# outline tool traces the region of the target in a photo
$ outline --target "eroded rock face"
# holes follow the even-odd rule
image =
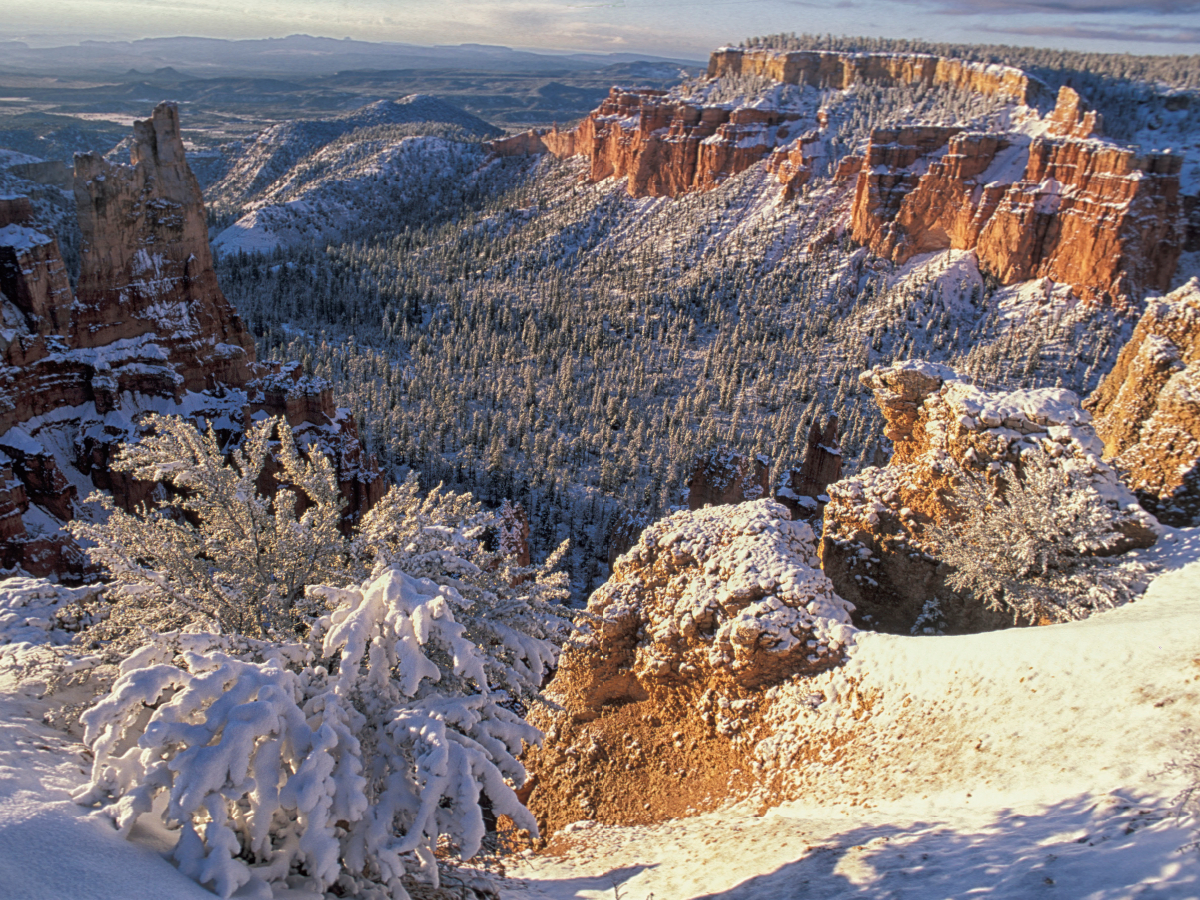
[[[991,393],[960,380],[950,368],[930,363],[909,361],[865,372],[860,379],[874,394],[886,420],[885,436],[894,443],[894,453],[887,467],[871,468],[830,486],[821,549],[822,566],[840,595],[855,605],[854,623],[874,630],[905,634],[931,627],[947,633],[970,633],[1011,626],[1011,617],[965,601],[945,588],[945,572],[922,537],[928,524],[960,521],[963,515],[955,501],[955,476],[959,470],[985,472],[994,477],[1018,477],[1022,451],[1041,449],[1066,468],[1082,472],[1113,508],[1114,527],[1124,536],[1118,545],[1102,549],[1105,554],[1152,546],[1156,539],[1153,518],[1145,513],[1111,467],[1100,460],[1103,446],[1091,424],[1091,417],[1073,393],[1059,388]],[[937,617],[927,605],[936,598]]]
[[[1085,405],[1096,416],[1095,429],[1104,443],[1104,454],[1125,476],[1143,504],[1163,522],[1176,527],[1200,525],[1200,280],[1195,279],[1164,297],[1151,299],[1129,342],[1122,349],[1114,367]]]
[[[135,122],[130,165],[110,163],[95,153],[76,156],[75,191],[82,237],[81,262],[76,312],[72,326],[72,345],[81,348],[95,348],[148,336],[167,353],[167,363],[179,375],[181,389],[196,391],[222,384],[239,385],[247,382],[254,357],[253,342],[220,289],[214,272],[201,191],[186,162],[176,105],[160,103],[149,120]]]
[[[586,154],[590,160],[589,181],[599,181],[609,177],[628,177],[628,192],[633,196],[674,196],[691,191],[711,188],[727,178],[749,168],[791,135],[789,124],[798,120],[796,113],[749,108],[702,107],[667,99],[661,91],[624,91],[615,87],[603,104],[577,127],[570,149]]]
[[[548,152],[560,158],[582,154],[589,159],[588,181],[596,182],[611,177],[628,178],[627,189],[632,196],[675,196],[692,191],[711,189],[732,176],[743,172],[775,150],[801,140],[797,135],[798,113],[754,107],[700,106],[668,98],[663,90],[630,90],[614,87],[605,101],[572,131],[537,130],[491,142],[488,146],[498,156]],[[796,188],[809,177],[802,142],[788,148],[793,160],[784,174],[784,161],[780,163],[780,181]]]
[[[722,48],[711,54],[708,71],[709,77],[736,76],[757,76],[784,83],[844,89],[858,83],[943,85],[961,88],[987,96],[999,96],[1030,106],[1047,91],[1044,84],[1016,68],[920,54],[858,53],[842,53],[831,51],[799,51],[749,50]]]
[[[958,129],[919,126],[874,131],[858,181],[852,220],[852,238],[899,264],[919,254],[949,249],[976,250],[981,268],[1007,284],[1043,277],[1072,285],[1085,297],[1129,295],[1167,289],[1185,243],[1179,177],[1183,158],[1168,154],[1138,154],[1089,137],[1098,126],[1096,115],[1084,111],[1078,94],[1064,87],[1056,107],[1043,124],[1044,136],[963,132]]]
[[[793,199],[812,178],[816,164],[825,160],[825,147],[820,130],[813,130],[805,133],[787,145],[776,148],[767,159],[767,169],[784,186],[783,199]]]
[[[727,450],[716,449],[696,456],[687,487],[686,501],[692,511],[705,507],[736,504],[768,497],[770,478],[770,460],[761,454],[752,458]]]
[[[838,665],[849,637],[849,610],[818,567],[814,537],[808,525],[790,521],[784,508],[771,500],[679,513],[648,526],[632,549],[616,561],[613,577],[588,600],[589,621],[564,650],[548,694],[563,709],[545,712],[539,726],[548,731],[545,748],[530,750],[526,762],[535,784],[528,804],[549,831],[583,817],[610,822],[650,821],[709,807],[726,799],[739,780],[730,774],[738,759],[753,753],[752,712],[767,704],[766,688]]]

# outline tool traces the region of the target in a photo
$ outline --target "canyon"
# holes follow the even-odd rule
[[[837,158],[835,184],[855,180],[850,219],[835,229],[898,265],[920,254],[948,249],[975,250],[981,270],[1007,285],[1042,277],[1070,285],[1081,298],[1109,300],[1169,289],[1182,251],[1195,243],[1189,223],[1197,198],[1182,193],[1180,154],[1133,151],[1100,138],[1102,120],[1070,86],[1061,88],[1052,105],[1046,85],[1015,68],[916,55],[751,51],[724,48],[711,55],[708,78],[750,78],[788,85],[844,89],[861,84],[946,86],[1012,102],[1014,111],[1008,129],[983,131],[917,123],[873,130],[863,153]],[[817,170],[831,164],[827,111],[805,113],[786,105],[687,102],[663,91],[613,88],[605,102],[572,130],[535,130],[492,141],[488,146],[496,157],[546,153],[559,157],[584,156],[589,182],[622,177],[632,197],[677,197],[688,192],[710,190],[761,162],[780,183],[785,201],[799,197]]]
[[[353,417],[335,406],[329,384],[303,376],[298,367],[256,363],[253,339],[224,296],[216,280],[200,188],[187,165],[176,105],[160,103],[149,120],[135,122],[129,164],[114,163],[92,153],[76,156],[74,191],[82,240],[78,288],[72,289],[56,238],[32,227],[31,204],[19,197],[0,199],[0,479],[0,568],[67,577],[83,575],[83,557],[58,526],[78,514],[78,505],[93,487],[112,491],[116,504],[129,510],[148,500],[156,488],[111,471],[109,464],[121,443],[137,437],[139,415],[148,411],[176,413],[211,423],[227,442],[254,416],[280,415],[290,422],[302,447],[316,444],[333,455],[348,516],[357,516],[382,495],[383,481],[373,460],[363,452]]]

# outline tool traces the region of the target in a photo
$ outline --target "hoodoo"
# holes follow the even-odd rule
[[[229,437],[252,415],[284,415],[304,446],[315,442],[332,455],[351,518],[366,510],[382,494],[383,482],[374,460],[365,453],[349,411],[335,409],[329,385],[300,377],[298,368],[256,365],[253,339],[222,293],[214,270],[201,191],[187,164],[176,105],[163,102],[148,120],[136,122],[130,164],[112,163],[94,154],[76,156],[74,189],[83,241],[78,292],[72,292],[57,240],[31,226],[32,209],[26,198],[6,198],[0,205],[0,305],[5,329],[0,334],[0,552],[0,567],[36,575],[79,573],[83,560],[62,533],[47,533],[46,523],[73,519],[82,483],[111,491],[117,505],[130,510],[149,497],[154,488],[111,470],[110,462],[119,445],[138,436],[138,417],[147,410],[166,411],[212,422]],[[39,524],[31,533],[26,518]]]

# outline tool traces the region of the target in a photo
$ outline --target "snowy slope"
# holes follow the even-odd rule
[[[217,253],[269,251],[279,246],[323,248],[327,243],[347,240],[369,224],[388,222],[412,206],[431,208],[449,205],[478,178],[485,156],[481,145],[428,136],[391,136],[360,132],[319,149],[287,171],[252,204],[248,212],[217,236],[212,245]]]
[[[15,690],[0,678],[0,897],[36,900],[212,900],[213,895],[185,877],[147,845],[123,840],[109,823],[89,819],[69,797],[69,790],[81,783],[87,762],[75,740],[41,723],[41,717],[52,704]]]
[[[1193,838],[1194,823],[1165,816],[1179,783],[1158,773],[1182,752],[1180,732],[1200,724],[1200,560],[1157,577],[1146,596],[1130,606],[1075,624],[957,637],[914,638],[862,633],[846,668],[823,679],[824,697],[795,697],[793,737],[776,741],[800,752],[791,766],[802,800],[767,812],[753,802],[743,808],[651,827],[621,828],[581,823],[555,835],[548,855],[530,856],[510,868],[505,900],[557,900],[620,897],[662,900],[705,897],[752,899],[870,897],[1118,898],[1139,895],[1179,898],[1200,896],[1200,854],[1176,852]],[[1200,532],[1176,532],[1166,546],[1179,559],[1200,557]]]
[[[478,137],[492,137],[500,135],[500,130],[481,119],[434,97],[416,94],[394,101],[378,101],[347,114],[323,120],[301,120],[272,126],[246,145],[241,153],[232,161],[227,174],[209,193],[209,202],[216,201],[218,206],[244,204],[258,197],[306,156],[360,129],[387,126],[439,123],[456,127],[466,134]]]

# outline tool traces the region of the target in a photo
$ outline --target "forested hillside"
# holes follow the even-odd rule
[[[258,256],[227,252],[220,263],[221,283],[257,333],[264,355],[301,359],[316,373],[330,378],[355,413],[370,450],[396,471],[414,468],[428,487],[443,480],[492,504],[517,498],[531,515],[534,556],[544,556],[566,536],[576,545],[568,561],[577,598],[585,596],[604,578],[613,524],[630,516],[654,518],[678,503],[694,454],[718,445],[770,455],[777,476],[798,463],[811,422],[838,413],[849,470],[885,448],[876,409],[860,391],[857,374],[871,365],[914,356],[951,362],[982,382],[1009,386],[1060,385],[1086,393],[1108,369],[1132,324],[1127,310],[1080,306],[1068,288],[1047,282],[1004,288],[980,274],[972,254],[951,251],[897,269],[838,237],[853,195],[855,182],[831,178],[842,156],[863,145],[872,128],[914,120],[987,126],[1012,115],[1003,101],[949,88],[861,86],[850,92],[787,88],[830,118],[823,169],[801,196],[787,202],[761,164],[707,192],[670,199],[632,200],[618,182],[583,185],[580,160],[496,159],[476,170],[477,157],[461,153],[461,191],[446,193],[446,170],[369,173],[349,190],[385,190],[398,179],[406,186],[403,204],[353,203],[360,212],[345,232],[352,240]],[[680,93],[718,101],[780,99],[780,87],[746,78],[686,85]],[[335,208],[306,212],[310,227],[324,235],[348,189],[342,186],[304,195]]]

